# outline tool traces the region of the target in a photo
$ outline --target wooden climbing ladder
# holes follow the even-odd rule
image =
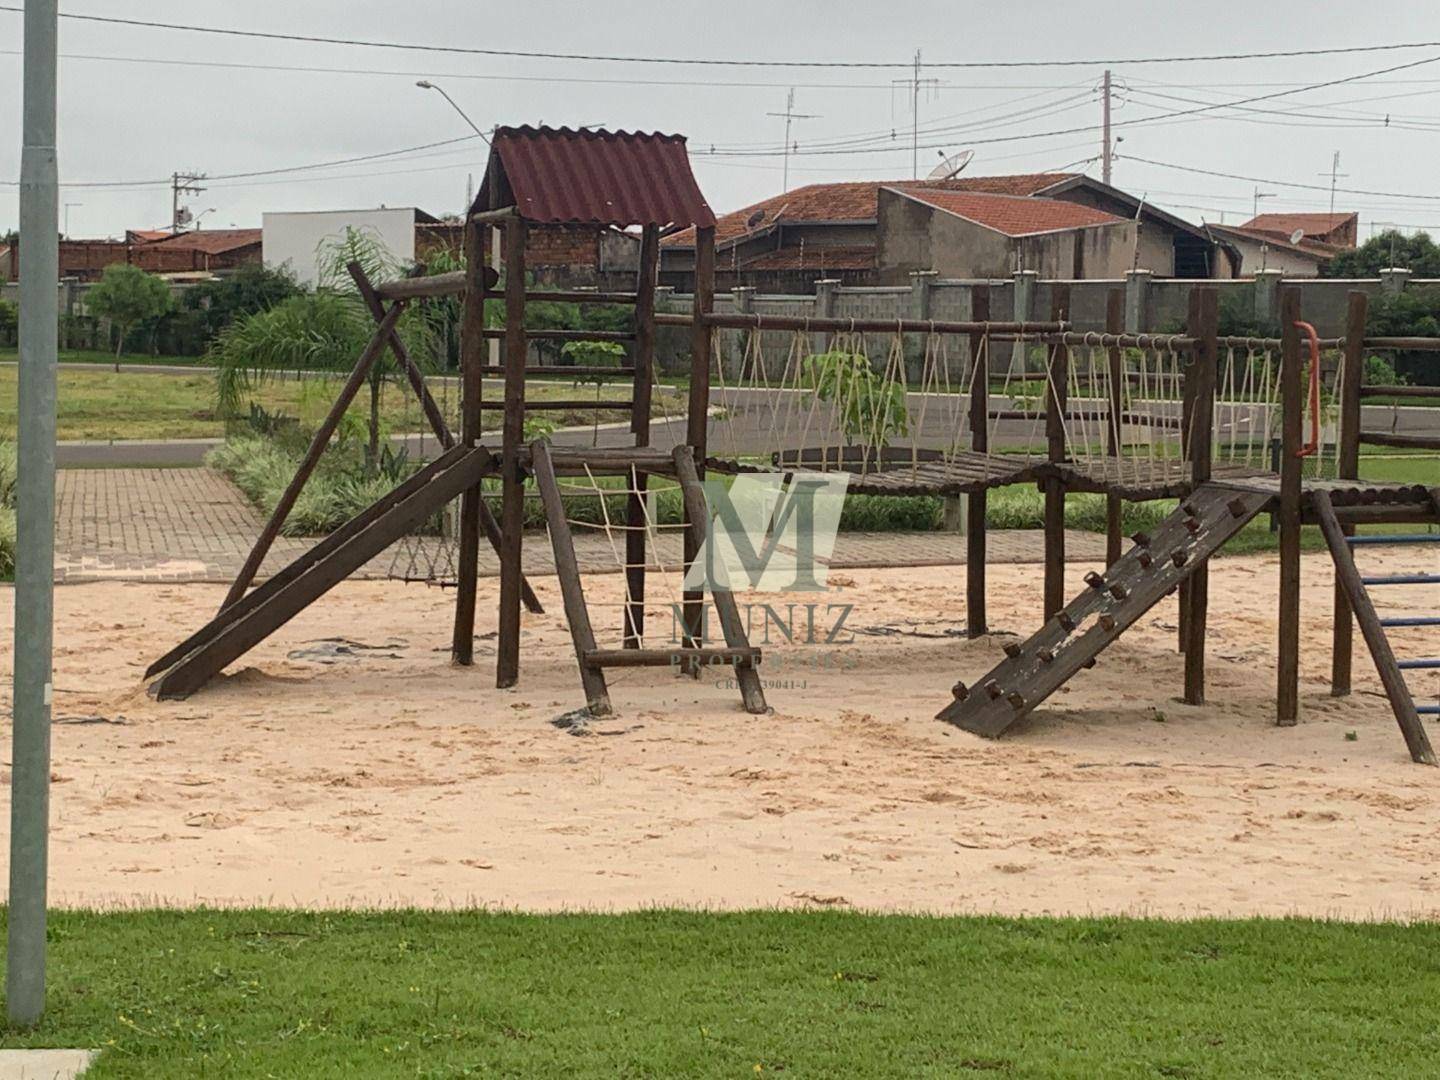
[[[767,708],[757,668],[761,661],[761,649],[750,645],[743,620],[731,591],[712,588],[712,598],[725,640],[724,647],[708,646],[701,640],[687,638],[683,644],[666,648],[645,648],[632,632],[627,633],[624,649],[602,649],[597,646],[585,598],[570,526],[564,508],[552,448],[542,440],[529,447],[529,464],[544,506],[565,613],[570,629],[588,710],[595,715],[606,715],[612,710],[604,669],[611,667],[662,666],[696,674],[713,665],[732,665],[746,712],[763,715]],[[644,474],[671,474],[680,482],[692,543],[698,543],[708,526],[709,513],[690,447],[678,445],[672,454],[645,447],[595,452],[594,469],[601,469],[598,459],[603,454],[605,469]],[[627,629],[636,625],[627,619]]]
[[[1089,573],[1086,591],[1051,618],[1026,643],[1006,645],[1006,659],[988,673],[975,690],[957,682],[953,700],[937,717],[980,735],[996,738],[1084,668],[1092,666],[1096,657],[1153,606],[1201,567],[1206,559],[1271,502],[1270,494],[1212,483],[1202,485],[1150,535],[1136,534],[1133,547],[1102,574]]]

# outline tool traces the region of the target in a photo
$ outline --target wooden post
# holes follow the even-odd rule
[[[1124,402],[1124,378],[1123,349],[1112,345],[1107,351],[1108,392],[1107,411],[1107,452],[1121,468],[1123,428],[1121,419]],[[1122,553],[1123,521],[1123,498],[1117,494],[1111,493],[1106,495],[1106,563],[1107,569],[1118,561]],[[1107,294],[1105,329],[1107,333],[1120,334],[1124,332],[1125,293],[1123,288],[1115,288]]]
[[[590,656],[597,648],[586,604],[577,560],[548,445],[541,439],[531,446],[531,459],[551,538],[558,581],[589,711],[594,715],[607,715],[611,710],[606,681],[602,669],[592,663]]]
[[[527,346],[525,327],[525,264],[526,222],[517,216],[506,222],[504,239],[506,332],[504,342],[504,407],[502,433],[502,474],[501,547],[496,683],[500,689],[516,685],[519,674],[520,588],[523,545],[524,483],[519,461],[525,411],[525,370]]]
[[[1364,374],[1364,339],[1369,299],[1363,291],[1353,291],[1348,294],[1346,331],[1340,376],[1339,428],[1338,432],[1337,477],[1341,479],[1358,479],[1361,418],[1361,392]],[[1350,694],[1352,682],[1353,628],[1352,612],[1344,585],[1337,572],[1334,595],[1332,666],[1332,696],[1344,696]],[[1354,525],[1340,525],[1343,535],[1354,535]]]
[[[638,278],[636,293],[631,424],[635,447],[648,447],[651,441],[650,428],[651,401],[654,381],[655,311],[655,291],[659,252],[659,228],[647,223],[642,231]],[[648,474],[632,469],[633,486],[627,501],[626,558],[627,602],[623,618],[623,643],[625,648],[640,648],[644,635],[647,546],[647,514],[646,497]]]
[[[986,603],[987,541],[986,528],[987,492],[983,488],[969,495],[967,501],[967,554],[966,577],[967,637],[983,636],[988,630]],[[989,353],[988,335],[982,330],[971,332],[969,336],[970,361],[972,366],[969,411],[972,450],[979,453],[989,453],[988,407]],[[972,287],[971,321],[983,323],[990,319],[990,289],[988,283]]]
[[[711,329],[705,319],[713,311],[715,278],[714,226],[696,228],[695,261],[695,282],[692,312],[691,347],[691,363],[686,440],[692,451],[697,478],[703,482],[707,457],[711,351]],[[687,590],[683,596],[684,618],[689,647],[703,645],[704,619],[703,594]],[[684,531],[684,563],[687,574],[696,556],[704,533],[693,528],[686,501],[686,521],[691,527]]]
[[[1282,341],[1282,366],[1280,374],[1280,389],[1282,416],[1282,440],[1280,461],[1279,536],[1280,573],[1279,590],[1277,680],[1277,723],[1284,727],[1298,723],[1298,694],[1301,585],[1300,568],[1302,461],[1297,454],[1302,445],[1304,401],[1300,332],[1295,323],[1301,318],[1301,295],[1298,287],[1288,286],[1281,289],[1280,310]]]
[[[1195,342],[1191,363],[1185,376],[1189,389],[1191,470],[1190,485],[1192,495],[1211,479],[1212,468],[1214,408],[1217,375],[1218,295],[1213,287],[1191,289],[1187,327]],[[1205,657],[1208,608],[1208,558],[1201,561],[1188,579],[1187,635],[1184,641],[1185,666],[1183,700],[1190,705],[1203,705],[1205,690]]]
[[[1436,758],[1417,711],[1403,672],[1398,664],[1353,558],[1353,554],[1335,514],[1328,493],[1318,488],[1312,495],[1313,504],[1336,568],[1337,582],[1348,596],[1412,758],[1417,763],[1436,765]]]
[[[461,442],[467,449],[477,446],[480,431],[482,367],[484,356],[485,229],[477,223],[467,222],[464,229],[463,245],[467,268],[463,304],[460,345],[461,419]],[[452,662],[467,667],[473,663],[474,624],[478,584],[478,557],[481,510],[483,506],[482,487],[478,485],[462,493],[460,508],[456,606],[452,642]]]
[[[1049,476],[1044,482],[1044,527],[1045,549],[1044,586],[1044,617],[1047,621],[1063,609],[1065,593],[1065,483],[1058,476]],[[1052,464],[1064,462],[1067,453],[1064,419],[1068,406],[1069,353],[1067,345],[1058,343],[1050,347],[1047,357],[1047,403],[1045,421],[1047,440],[1047,458]],[[1052,286],[1050,317],[1052,321],[1064,321],[1069,311],[1069,287],[1056,281]]]
[[[364,350],[328,413],[315,432],[305,454],[228,592],[221,607],[222,611],[240,599],[254,579],[290,512],[328,445],[344,414],[360,389],[365,383],[374,365],[387,346],[389,338],[405,306],[403,302],[396,302],[386,314]]]

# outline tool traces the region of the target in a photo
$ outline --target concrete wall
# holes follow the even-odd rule
[[[1277,270],[1289,277],[1317,278],[1321,260],[1301,252],[1264,244],[1260,241],[1240,237],[1234,234],[1226,234],[1226,240],[1240,251],[1242,258],[1242,272],[1253,273],[1262,269]]]
[[[301,285],[315,285],[318,275],[317,251],[322,244],[343,238],[347,227],[370,234],[382,242],[391,255],[402,262],[412,262],[415,257],[416,211],[412,208],[396,208],[352,211],[264,213],[262,217],[262,257],[265,265],[273,267],[289,265]]]

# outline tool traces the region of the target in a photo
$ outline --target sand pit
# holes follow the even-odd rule
[[[1210,706],[1179,705],[1174,600],[1166,601],[1013,734],[990,743],[932,720],[957,677],[972,682],[996,660],[1007,637],[963,641],[963,568],[837,572],[855,640],[845,645],[770,647],[770,717],[743,714],[734,690],[649,669],[611,673],[617,714],[577,732],[551,723],[580,700],[554,578],[535,581],[552,614],[526,619],[522,687],[493,689],[493,599],[482,596],[476,670],[448,665],[449,593],[393,582],[347,582],[244,660],[240,668],[187,702],[154,703],[139,683],[146,663],[214,613],[223,586],[102,583],[59,588],[51,888],[58,904],[491,905],[526,909],[797,906],[1000,913],[1309,914],[1357,918],[1440,914],[1439,772],[1410,763],[1367,656],[1357,654],[1357,694],[1341,701],[1328,697],[1331,568],[1325,554],[1306,556],[1301,726],[1273,727],[1275,558],[1223,559],[1212,572]],[[1024,634],[1036,624],[1041,576],[1035,566],[991,567],[992,626]],[[619,588],[613,574],[586,582],[596,600]],[[1074,589],[1091,565],[1072,566]]]

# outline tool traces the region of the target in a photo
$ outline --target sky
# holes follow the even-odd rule
[[[1100,176],[1101,79],[1111,69],[1116,144],[1113,184],[1193,221],[1242,223],[1257,203],[1263,211],[1325,211],[1336,152],[1340,161],[1335,209],[1360,211],[1362,240],[1380,227],[1440,228],[1440,25],[1429,4],[1385,5],[1383,18],[1360,18],[1354,5],[1298,0],[1187,2],[887,3],[621,0],[617,3],[334,0],[61,0],[61,12],[405,44],[648,58],[770,62],[765,66],[506,57],[270,40],[61,20],[60,149],[62,227],[71,237],[98,237],[170,224],[172,172],[205,172],[204,192],[184,198],[204,228],[259,227],[262,212],[415,205],[437,215],[460,211],[470,177],[479,183],[487,148],[440,93],[415,86],[423,78],[441,86],[481,129],[523,123],[657,130],[687,134],[696,175],[713,208],[723,213],[784,191],[786,104],[794,89],[789,185],[860,179],[891,180],[926,174],[947,155],[973,149],[967,176],[1068,169]],[[22,15],[0,9],[0,114],[10,118],[0,142],[0,233],[18,221]],[[1428,42],[1426,47],[1323,56],[1143,63],[1150,58]],[[1036,66],[956,68],[985,61],[1041,61]],[[888,64],[892,67],[801,67],[796,62]],[[315,165],[370,155],[390,155],[321,169]],[[911,149],[917,96],[920,150]],[[233,175],[305,167],[264,177]]]

